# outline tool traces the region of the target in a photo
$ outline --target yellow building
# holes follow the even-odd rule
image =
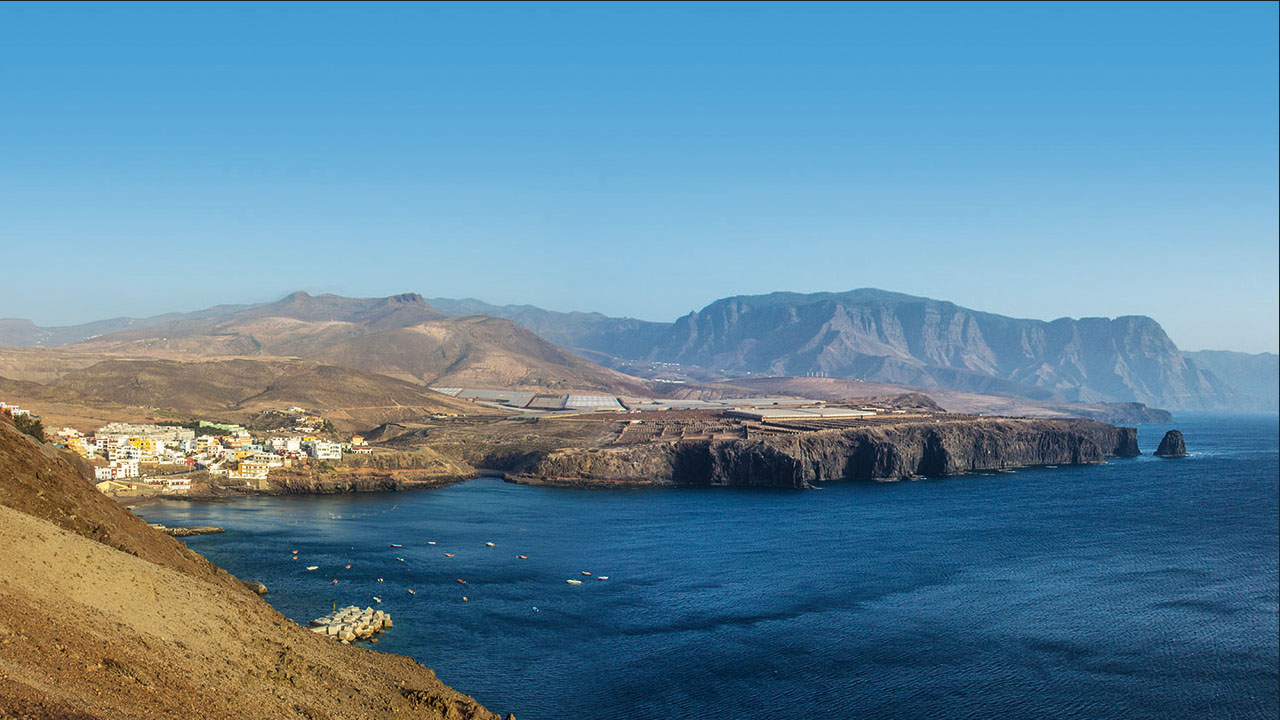
[[[244,480],[264,480],[267,478],[269,467],[266,463],[245,461],[239,464],[236,470],[232,471],[229,475],[230,478]]]

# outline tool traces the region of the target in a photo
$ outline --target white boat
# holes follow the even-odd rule
[[[597,576],[597,580],[604,581],[609,579],[609,576]]]
[[[308,571],[313,571],[318,570],[318,566],[307,566],[306,569]]]
[[[581,580],[573,579],[569,579],[565,581],[567,584],[576,585],[581,585],[582,581]]]
[[[491,542],[487,542],[486,545],[488,547],[495,547],[495,543]]]
[[[592,573],[588,571],[583,571],[582,570],[581,575],[586,576],[591,576]]]

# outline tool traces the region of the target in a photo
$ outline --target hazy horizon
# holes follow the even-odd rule
[[[296,289],[365,297],[407,292],[669,321],[723,296],[873,287],[949,301],[976,310],[1026,318],[1147,315],[1159,321],[1182,350],[1280,351],[1277,4],[1216,4],[494,5],[2,5],[0,21],[8,36],[0,51],[0,225],[8,288],[0,313],[46,326],[275,300]]]

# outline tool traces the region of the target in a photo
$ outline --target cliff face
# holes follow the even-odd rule
[[[1255,411],[1275,411],[1280,408],[1280,357],[1275,353],[1263,353],[1253,354],[1237,352],[1204,350],[1182,354],[1199,367],[1216,376],[1237,393],[1238,403],[1232,410]]]
[[[1166,432],[1157,449],[1153,454],[1158,457],[1173,458],[1179,458],[1187,456],[1184,438],[1180,431],[1174,429]]]
[[[676,321],[665,342],[651,352],[650,358],[724,370],[799,376],[819,372],[830,376],[977,392],[1013,393],[1037,399],[1079,402],[1137,402],[1178,409],[1215,409],[1230,403],[1231,390],[1186,359],[1156,321],[1146,317],[1060,319],[1050,322],[1013,318],[970,310],[952,303],[870,289],[842,293],[778,294],[725,298]]]
[[[1136,430],[1083,420],[977,419],[957,422],[925,422],[748,440],[697,441],[584,451],[563,451],[548,454],[512,471],[531,480],[564,483],[628,483],[670,485],[721,485],[801,488],[816,483],[838,480],[896,479],[922,475],[943,475],[1035,465],[1067,465],[1100,463],[1108,456],[1133,456],[1138,454]]]

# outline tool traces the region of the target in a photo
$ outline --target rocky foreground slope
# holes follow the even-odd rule
[[[234,578],[172,538],[158,532],[96,491],[73,459],[21,434],[6,420],[0,419],[0,568],[0,718],[71,718],[82,720],[127,718],[282,719],[409,718],[497,720],[498,716],[440,682],[432,671],[407,658],[338,644],[310,632],[282,616]]]
[[[1136,429],[1083,420],[973,418],[947,421],[931,420],[749,439],[706,440],[553,452],[533,457],[510,469],[517,480],[566,484],[719,485],[802,488],[817,483],[839,480],[899,479],[927,475],[936,476],[1037,465],[1071,465],[1099,463],[1112,456],[1138,456]]]

